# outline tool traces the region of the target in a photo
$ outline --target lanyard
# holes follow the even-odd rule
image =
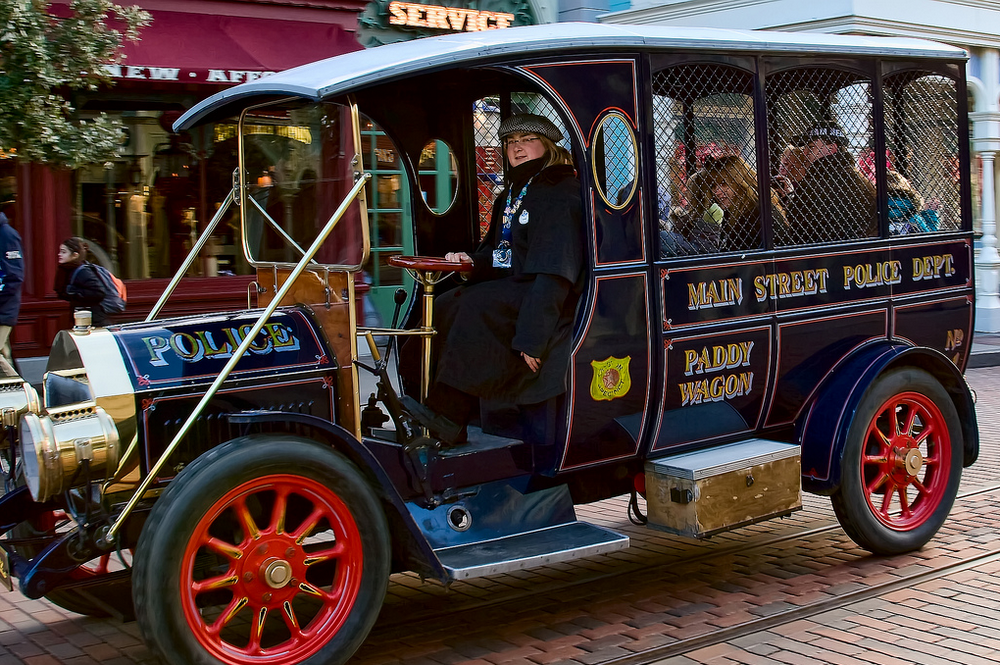
[[[512,204],[511,198],[513,191],[509,189],[502,218],[501,239],[497,248],[493,253],[493,267],[506,268],[511,268],[511,253],[512,221],[515,213],[520,207],[523,199],[534,177],[533,175],[524,186]]]

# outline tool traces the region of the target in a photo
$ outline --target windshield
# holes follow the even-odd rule
[[[350,108],[331,103],[311,104],[281,102],[252,109],[242,118],[242,165],[246,179],[246,195],[243,205],[243,237],[248,259],[256,264],[286,264],[298,262],[346,197],[355,183],[353,162],[356,154]],[[361,207],[356,201],[350,208],[321,247],[315,258],[316,263],[333,266],[359,266],[364,260],[365,237]]]

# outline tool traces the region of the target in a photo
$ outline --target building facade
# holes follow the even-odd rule
[[[1000,256],[997,251],[995,158],[1000,149],[1000,3],[992,0],[817,0],[761,0],[753,2],[730,2],[719,0],[595,0],[608,3],[605,12],[590,10],[601,22],[634,24],[690,26],[915,37],[942,42],[965,48],[970,56],[967,71],[972,126],[973,186],[976,227],[982,236],[977,253],[977,298],[976,331],[1000,332],[1000,272]],[[589,0],[563,0],[571,2],[585,2]]]
[[[224,120],[179,135],[172,131],[172,122],[196,102],[224,88],[305,63],[380,44],[447,32],[482,30],[556,21],[555,5],[547,0],[443,0],[434,4],[384,0],[314,0],[306,4],[290,0],[138,0],[154,19],[137,43],[124,45],[122,61],[108,68],[115,84],[102,90],[77,94],[71,101],[83,119],[102,113],[121,119],[127,130],[117,159],[73,171],[0,158],[0,185],[17,193],[14,224],[23,236],[26,264],[23,304],[13,337],[15,357],[45,356],[56,332],[73,324],[68,304],[57,298],[53,289],[59,242],[70,236],[84,236],[92,249],[92,258],[125,279],[129,294],[127,312],[114,318],[118,322],[141,320],[146,316],[204,228],[216,214],[231,188],[236,156],[234,120]],[[183,314],[246,307],[253,273],[241,250],[237,215],[230,213],[222,219],[211,242],[184,277],[164,313]],[[373,224],[383,225],[371,237],[387,239],[381,253],[412,248],[405,211],[397,205],[400,183],[392,149],[380,145],[379,133],[374,126],[365,138],[367,166],[379,173],[379,190],[371,195]],[[273,187],[275,192],[293,192],[306,185],[292,168],[251,174],[257,184]],[[401,274],[379,275],[376,265],[365,277],[385,280],[374,289],[400,282]],[[54,16],[67,16],[69,0],[51,0],[50,11]]]

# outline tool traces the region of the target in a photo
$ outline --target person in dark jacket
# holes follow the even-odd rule
[[[435,304],[435,370],[425,407],[408,398],[403,404],[442,441],[454,443],[464,440],[465,426],[477,413],[480,398],[524,406],[539,404],[565,392],[573,319],[584,282],[584,257],[583,214],[579,183],[567,149],[555,145],[563,136],[549,119],[529,113],[505,118],[498,131],[509,166],[505,188],[494,201],[490,229],[483,244],[473,253],[459,252],[446,254],[446,260],[473,264],[468,283],[438,297]]]
[[[96,272],[86,260],[89,247],[83,239],[76,237],[67,238],[59,247],[57,271],[55,281],[55,290],[60,298],[69,302],[71,311],[86,309],[92,313],[92,324],[97,327],[107,326],[108,318],[100,305],[105,295],[104,288]]]
[[[9,365],[3,365],[3,372],[9,375],[17,375],[13,368],[13,358],[10,340],[10,334],[18,319],[24,274],[24,263],[22,253],[22,244],[20,235],[10,224],[10,218],[14,213],[14,197],[9,195],[0,200],[0,352]]]
[[[779,244],[799,244],[874,237],[878,235],[875,187],[857,168],[853,157],[847,148],[846,134],[835,122],[825,122],[813,127],[799,137],[798,144],[803,147],[809,165],[803,178],[788,198],[786,209],[788,224],[788,233],[786,237],[779,236]]]

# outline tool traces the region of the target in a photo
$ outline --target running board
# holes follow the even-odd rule
[[[462,580],[533,568],[551,564],[605,553],[629,547],[628,537],[594,525],[577,521],[489,540],[447,547],[435,550],[441,564],[452,580]]]

